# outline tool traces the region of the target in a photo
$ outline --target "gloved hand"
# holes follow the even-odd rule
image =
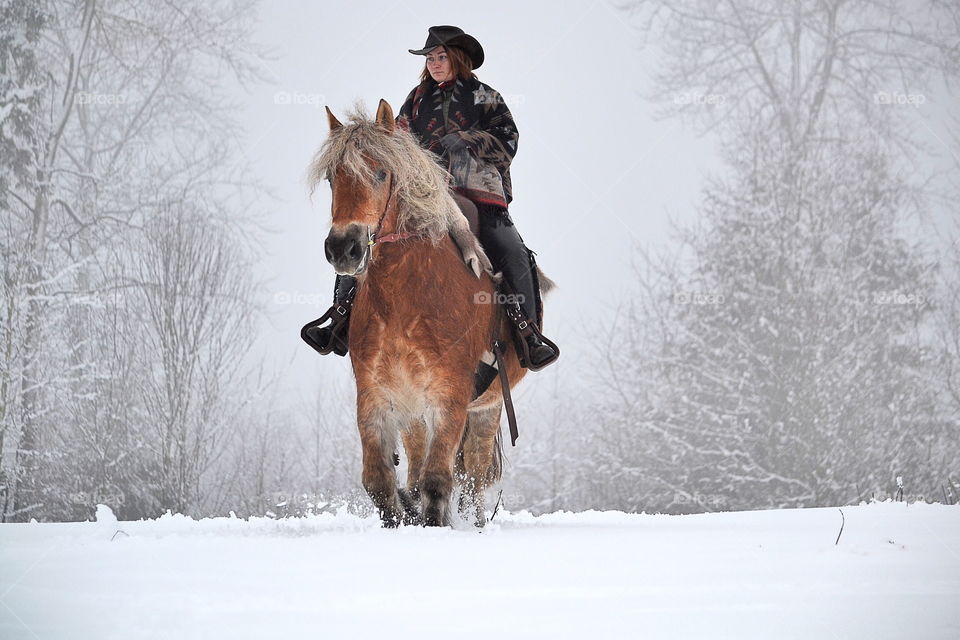
[[[453,156],[460,152],[469,151],[469,146],[457,132],[453,132],[445,135],[440,141],[444,149],[449,155]]]

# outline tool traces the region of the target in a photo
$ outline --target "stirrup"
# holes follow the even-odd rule
[[[559,359],[560,351],[557,345],[542,334],[536,324],[526,318],[518,304],[513,305],[505,305],[507,315],[514,327],[519,338],[515,341],[521,366],[532,371],[538,371]],[[535,336],[554,351],[554,356],[536,366],[531,365],[529,346],[526,339],[531,336]]]
[[[322,355],[326,355],[334,351],[333,345],[335,337],[344,324],[348,321],[352,305],[352,300],[346,300],[339,303],[335,303],[319,318],[308,323],[302,327],[300,334],[301,339],[316,351]],[[329,327],[331,339],[326,345],[321,344],[308,335],[308,330],[323,324],[330,319],[333,321]]]

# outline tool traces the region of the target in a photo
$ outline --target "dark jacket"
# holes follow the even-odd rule
[[[441,155],[459,137],[466,145],[454,145],[447,160],[454,180],[453,189],[477,203],[498,205],[505,207],[512,201],[512,186],[509,168],[517,150],[518,132],[512,116],[500,93],[476,79],[457,79],[453,86],[447,119],[443,114],[443,92],[433,79],[429,78],[411,91],[398,113],[397,123],[414,134],[425,148]],[[449,133],[455,136],[444,139]]]

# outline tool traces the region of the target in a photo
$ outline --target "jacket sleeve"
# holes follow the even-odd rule
[[[479,124],[474,128],[461,131],[461,135],[477,158],[493,163],[502,174],[508,169],[517,151],[518,131],[510,111],[500,93],[483,84],[483,102],[477,105],[480,112]]]
[[[396,125],[407,131],[410,131],[410,120],[412,117],[412,110],[414,98],[417,89],[415,87],[408,95],[400,109],[395,119]]]

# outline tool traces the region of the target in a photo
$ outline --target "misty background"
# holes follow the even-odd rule
[[[320,249],[329,225],[329,194],[321,188],[310,198],[303,178],[308,161],[327,135],[325,104],[339,117],[359,98],[372,110],[382,97],[397,109],[417,80],[424,59],[406,52],[421,47],[431,24],[456,24],[482,42],[487,59],[476,75],[503,94],[520,130],[511,215],[545,272],[560,285],[546,300],[544,332],[563,349],[557,364],[527,377],[515,391],[521,439],[507,451],[502,503],[511,510],[608,509],[670,513],[846,504],[887,496],[955,502],[960,462],[960,261],[956,207],[960,165],[955,83],[960,61],[960,11],[948,2],[690,2],[677,12],[668,3],[534,2],[459,9],[411,0],[384,3],[236,2],[0,2],[0,242],[3,282],[0,316],[0,500],[4,521],[86,519],[104,502],[122,518],[154,517],[168,510],[195,515],[291,514],[338,508],[367,509],[360,485],[352,374],[347,359],[319,356],[299,340],[299,328],[330,306],[334,276]]]

